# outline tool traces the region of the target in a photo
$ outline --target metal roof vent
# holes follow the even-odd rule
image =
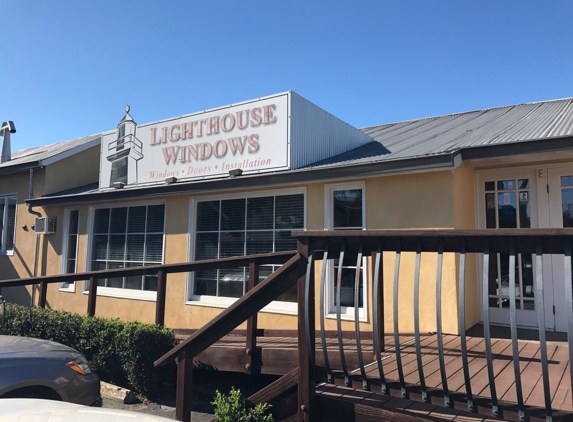
[[[14,123],[11,121],[4,121],[0,127],[0,134],[3,138],[2,152],[0,159],[0,164],[11,160],[11,154],[10,133],[16,133],[16,129]]]

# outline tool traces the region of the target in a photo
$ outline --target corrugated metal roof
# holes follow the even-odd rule
[[[352,165],[380,161],[407,159],[436,155],[452,154],[462,149],[490,145],[497,145],[573,136],[573,98],[563,99],[515,105],[468,112],[386,124],[364,128],[363,131],[377,142],[317,163],[309,167],[331,166],[337,164]]]
[[[98,145],[100,141],[101,134],[97,134],[81,138],[38,147],[30,148],[18,151],[12,154],[12,159],[0,165],[1,170],[9,171],[11,167],[17,167],[28,164],[32,164],[51,159],[52,160],[56,159],[59,155],[63,156],[87,148]],[[17,141],[15,134],[12,138],[12,147]],[[2,140],[0,139],[0,145]]]

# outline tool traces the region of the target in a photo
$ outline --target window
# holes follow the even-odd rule
[[[361,230],[365,228],[365,193],[364,183],[349,183],[351,184],[329,185],[325,186],[325,228],[332,230]],[[354,309],[355,305],[354,294],[357,263],[357,255],[346,254],[342,268],[341,291],[341,316],[354,318]],[[329,315],[334,317],[336,313],[336,305],[335,298],[337,277],[339,265],[339,258],[329,259],[327,271],[327,295]],[[366,290],[364,282],[366,278],[366,260],[363,258],[361,275],[359,281],[359,299],[360,317],[363,321],[366,317]]]
[[[68,210],[66,218],[67,224],[65,227],[63,252],[62,257],[62,272],[68,274],[77,272],[77,255],[79,231],[79,210],[75,209],[73,210]],[[64,290],[74,292],[75,290],[75,282],[62,282],[60,285],[60,290]]]
[[[108,208],[99,208],[94,210],[93,219],[93,232],[91,248],[91,270],[100,270],[163,264],[164,224],[165,207],[163,203],[155,205]],[[134,292],[157,292],[157,276],[129,276],[98,280],[98,286],[114,289],[106,292],[127,296],[131,293],[131,297],[155,298],[155,294],[139,295]],[[99,288],[103,294],[107,291]],[[129,294],[120,294],[122,290]]]
[[[14,250],[15,223],[16,215],[17,195],[0,195],[0,253],[5,254],[12,254]]]
[[[200,260],[292,250],[296,249],[296,239],[291,237],[291,230],[304,229],[304,193],[295,194],[197,201],[195,219],[194,259]],[[195,297],[205,296],[235,298],[242,296],[246,290],[248,278],[248,268],[239,267],[233,269],[202,271],[194,273],[192,293]],[[280,297],[278,301],[296,302],[296,285]],[[278,266],[261,266],[259,279],[263,280],[275,270]]]

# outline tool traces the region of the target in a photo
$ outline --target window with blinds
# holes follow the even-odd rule
[[[16,215],[17,195],[0,195],[0,253],[12,253],[14,249],[15,223]]]
[[[91,270],[97,270],[112,269],[162,264],[163,258],[165,204],[156,205],[104,208],[95,209],[94,216],[91,258]],[[122,289],[157,291],[157,276],[130,276],[98,280],[98,286]]]
[[[297,194],[254,197],[235,199],[201,201],[197,203],[194,260],[202,260],[292,250],[296,249],[296,240],[289,235],[293,229],[304,229],[304,194]],[[233,269],[202,271],[194,273],[193,294],[198,296],[239,297],[245,293],[248,277],[248,269],[243,267]],[[292,302],[296,301],[296,287],[282,295],[278,300]],[[275,270],[278,266],[261,266],[259,279],[263,280]]]

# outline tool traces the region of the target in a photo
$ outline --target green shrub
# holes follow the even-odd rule
[[[267,414],[268,408],[268,404],[259,404],[255,406],[250,405],[238,389],[232,388],[228,395],[224,395],[217,390],[213,404],[215,408],[215,422],[274,422],[272,415]]]
[[[154,325],[135,322],[124,322],[120,320],[86,316],[59,310],[26,307],[12,304],[8,304],[6,311],[6,334],[40,338],[55,341],[69,346],[79,351],[86,356],[92,369],[104,381],[127,387],[149,399],[154,400],[173,395],[176,377],[175,363],[156,368],[152,365],[154,361],[175,346],[174,334],[171,330]]]

